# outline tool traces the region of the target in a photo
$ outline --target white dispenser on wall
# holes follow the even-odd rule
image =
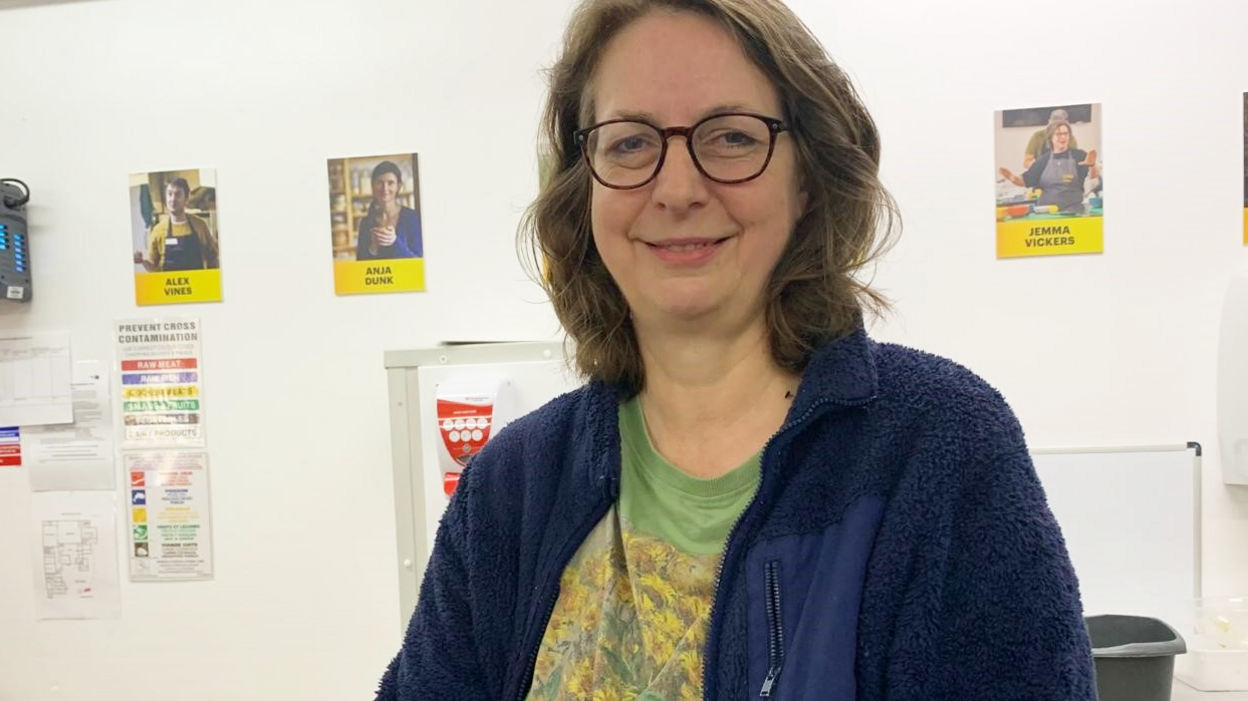
[[[511,412],[510,381],[503,379],[464,379],[438,383],[436,391],[436,414],[439,438],[437,451],[444,492],[448,498],[453,494],[461,474],[471,458],[482,449],[488,440],[513,418]]]
[[[1241,272],[1233,278],[1226,293],[1220,331],[1217,383],[1217,405],[1219,440],[1224,481],[1228,484],[1248,485],[1248,272]]]
[[[434,547],[439,526],[449,503],[447,492],[456,486],[468,457],[519,418],[584,383],[565,359],[566,344],[561,341],[542,342],[454,344],[418,349],[389,351],[385,354],[391,410],[391,443],[394,472],[397,564],[400,608],[396,632],[402,635],[410,621],[429,555]],[[463,429],[455,428],[461,418]],[[466,430],[468,451],[464,450]]]

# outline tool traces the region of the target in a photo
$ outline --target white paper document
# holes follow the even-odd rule
[[[200,451],[163,451],[124,454],[124,463],[129,486],[126,490],[128,501],[130,534],[128,558],[131,581],[207,580],[212,578],[213,566],[211,512],[207,453]]]
[[[66,333],[44,333],[38,334],[13,335],[0,337],[0,426],[29,426],[72,422],[70,336]]]
[[[83,491],[79,492],[42,492],[33,494],[34,532],[33,554],[34,560],[36,611],[39,619],[85,619],[116,618],[120,616],[119,570],[115,524],[116,494],[112,491]]]
[[[95,377],[74,384],[72,388],[74,423],[25,428],[22,433],[25,461],[30,471],[31,488],[35,491],[110,490],[115,489],[114,444],[107,377]]]

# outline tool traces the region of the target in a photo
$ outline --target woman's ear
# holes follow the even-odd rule
[[[793,221],[794,226],[809,214],[811,205],[810,201],[811,199],[803,177],[799,175],[799,181],[797,184],[797,191],[793,203],[794,204]]]

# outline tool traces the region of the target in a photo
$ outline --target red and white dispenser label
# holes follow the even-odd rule
[[[489,439],[494,413],[494,398],[487,396],[469,396],[457,401],[439,398],[437,402],[437,413],[439,424],[439,431],[445,448],[452,459],[462,467],[466,466],[471,456],[479,452]]]
[[[439,461],[444,491],[449,499],[458,483],[459,475],[472,457],[482,449],[500,424],[500,407],[505,403],[504,390],[510,383],[506,381],[475,381],[471,382],[449,382],[438,386],[436,411],[439,437]]]

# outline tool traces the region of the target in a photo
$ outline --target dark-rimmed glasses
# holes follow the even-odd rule
[[[580,146],[594,178],[609,189],[638,189],[655,179],[668,154],[668,140],[674,136],[684,137],[693,163],[700,173],[712,181],[725,184],[743,183],[762,175],[770,161],[778,135],[790,128],[778,119],[750,113],[719,113],[707,117],[688,127],[681,126],[661,128],[639,119],[617,119],[605,121],[575,132],[574,137]]]

